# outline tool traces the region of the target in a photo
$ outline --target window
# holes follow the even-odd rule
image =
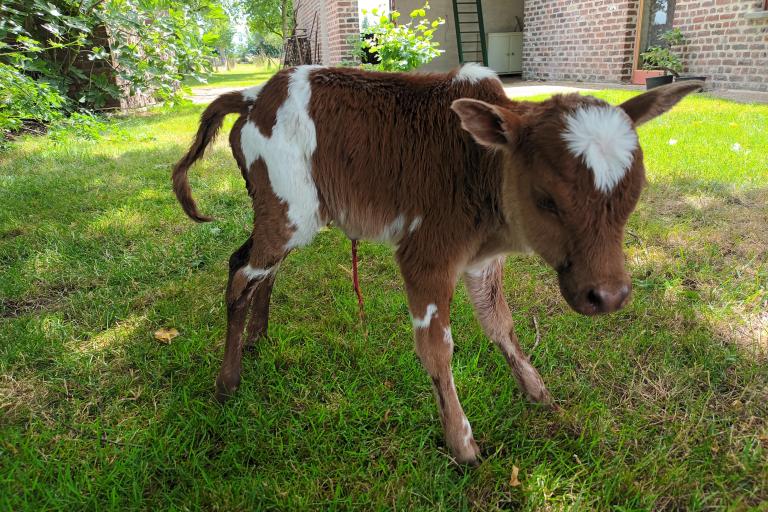
[[[641,15],[640,52],[644,51],[653,46],[660,46],[663,42],[660,36],[673,28],[673,20],[675,4],[675,0],[646,0],[643,4],[643,11]],[[768,0],[764,0],[767,4]]]

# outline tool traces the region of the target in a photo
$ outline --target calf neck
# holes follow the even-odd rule
[[[305,66],[281,71],[265,85],[221,96],[204,111],[194,144],[173,170],[174,191],[187,214],[197,222],[211,219],[199,213],[187,182],[187,170],[204,152],[228,113],[238,113],[229,141],[253,203],[254,225],[249,239],[231,256],[226,296],[228,320],[224,360],[215,387],[220,401],[233,394],[240,382],[242,349],[267,333],[271,291],[279,265],[291,250],[309,244],[320,228],[333,223],[350,238],[382,241],[393,245],[404,282],[414,330],[416,352],[431,378],[448,446],[459,463],[477,463],[479,451],[456,392],[451,369],[453,338],[449,323],[451,298],[458,280],[462,277],[484,333],[499,347],[523,393],[531,400],[548,404],[553,401],[540,376],[519,345],[502,287],[504,256],[511,252],[536,252],[557,272],[563,297],[578,313],[591,314],[615,311],[627,303],[631,290],[622,252],[623,229],[644,185],[644,167],[635,127],[664,112],[702,84],[691,81],[660,88],[615,106],[585,95],[556,96],[542,103],[510,101],[493,71],[470,64],[448,74],[394,74]]]

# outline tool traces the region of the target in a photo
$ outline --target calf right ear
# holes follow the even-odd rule
[[[506,109],[478,100],[464,98],[456,100],[452,103],[451,108],[461,119],[462,128],[471,134],[477,143],[489,147],[503,147],[517,142],[520,131],[521,117]]]
[[[623,109],[633,121],[636,127],[666,112],[691,92],[703,90],[704,86],[704,82],[691,80],[692,81],[684,81],[658,87],[635,97],[619,105],[619,108]]]

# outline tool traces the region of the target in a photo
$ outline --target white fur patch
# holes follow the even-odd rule
[[[256,279],[262,279],[269,275],[273,272],[273,268],[261,269],[252,267],[250,264],[242,268],[241,271],[249,281]]]
[[[422,328],[420,329],[428,328],[431,323],[432,319],[437,316],[437,308],[436,304],[428,304],[426,308],[425,315],[421,318],[413,316],[412,320],[414,328]]]
[[[308,245],[322,224],[319,215],[319,204],[316,187],[311,174],[311,160],[317,144],[315,125],[308,112],[311,93],[309,74],[321,66],[301,66],[294,69],[289,81],[287,98],[277,111],[275,124],[272,130],[272,136],[268,138],[262,135],[257,126],[251,120],[243,126],[241,135],[242,149],[248,169],[257,158],[262,158],[267,166],[270,183],[274,193],[288,205],[288,215],[291,226],[295,230],[285,249]]]
[[[405,222],[404,214],[399,214],[394,220],[385,226],[381,233],[380,233],[373,239],[378,241],[395,244],[398,243],[402,235]]]
[[[490,79],[500,81],[496,72],[477,63],[465,63],[459,70],[453,80],[454,82],[465,81],[473,84],[485,79]]]
[[[414,217],[409,226],[408,230],[409,234],[414,232],[420,225],[422,221],[422,217],[421,216],[418,216]]]
[[[570,151],[574,156],[582,158],[585,164],[593,171],[595,187],[607,195],[624,177],[632,162],[634,152],[638,146],[637,136],[626,113],[615,107],[603,106],[588,106],[577,110],[566,118],[566,129],[562,136],[567,143]]]
[[[255,102],[263,86],[264,85],[258,85],[242,90],[241,93],[244,99],[250,102]]]

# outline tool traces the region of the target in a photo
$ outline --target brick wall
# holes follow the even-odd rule
[[[628,81],[631,77],[639,0],[525,0],[524,18],[526,25],[523,56],[523,77],[532,80],[569,80],[605,82]],[[677,0],[672,26],[681,29],[689,42],[681,51],[687,74],[701,74],[709,77],[714,88],[726,87],[768,91],[768,17],[761,16],[763,0]]]
[[[625,81],[630,80],[635,28],[637,17],[637,0],[525,0],[524,11],[525,30],[523,56],[523,78],[533,80],[570,80],[606,82]]]
[[[768,17],[753,17],[762,10],[763,0],[678,0],[673,21],[674,26],[681,29],[688,41],[682,52],[685,66],[685,73],[709,76],[714,87],[768,91]]]
[[[359,23],[358,4],[357,0],[298,0],[297,5],[297,26],[309,31],[312,25],[315,13],[317,13],[316,29],[318,33],[316,42],[314,35],[311,39],[313,50],[313,55],[319,55],[319,62],[328,65],[340,65],[353,59],[352,46],[347,41],[350,36],[359,37]]]

